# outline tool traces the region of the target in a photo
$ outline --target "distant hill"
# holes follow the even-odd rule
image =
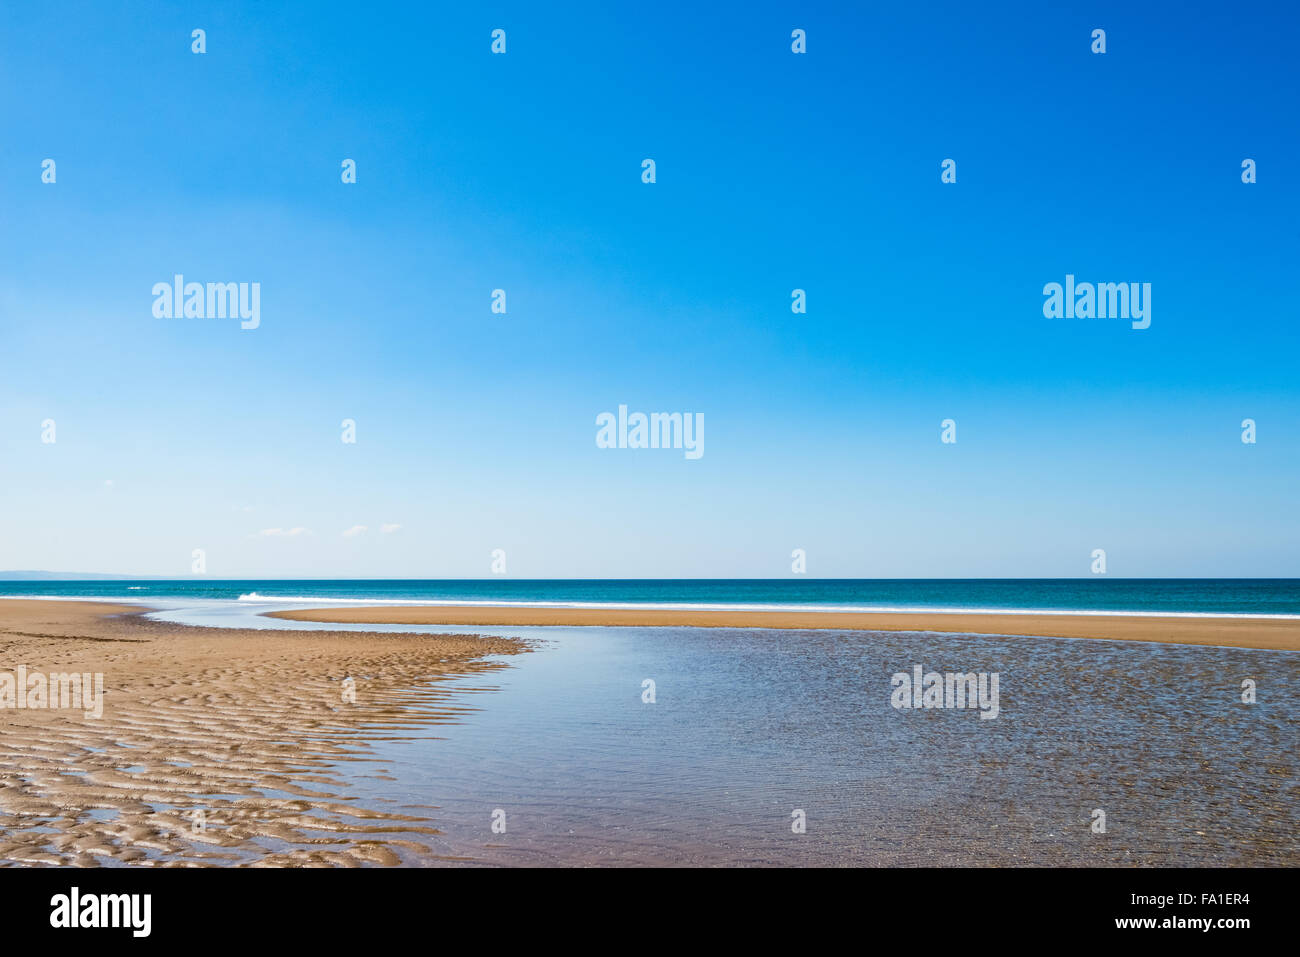
[[[67,572],[58,572],[38,570],[0,570],[0,581],[64,581],[87,580],[156,580],[160,576],[139,576],[115,574]]]

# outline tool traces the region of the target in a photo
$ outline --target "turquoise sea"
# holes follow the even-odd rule
[[[853,610],[948,610],[1118,612],[1156,614],[1300,616],[1300,579],[1123,579],[1100,577],[1083,579],[930,579],[594,580],[321,580],[191,579],[40,581],[0,580],[0,595],[155,600],[322,602],[326,601],[587,606],[591,605],[782,608]]]

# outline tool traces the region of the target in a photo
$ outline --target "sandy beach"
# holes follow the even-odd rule
[[[476,636],[190,627],[145,619],[139,605],[6,598],[0,611],[0,865],[273,866],[656,863],[989,864],[1282,863],[1291,860],[1293,722],[1273,689],[1293,680],[1294,626],[1284,621],[1033,616],[849,615],[476,607],[349,607],[281,616],[365,622],[471,625],[697,625],[706,631],[661,633],[649,644],[635,631],[582,629],[534,642]],[[964,712],[901,714],[890,703],[890,673],[902,663],[933,660],[1004,672],[1002,707],[1012,721],[985,721]],[[99,718],[73,707],[14,707],[14,675],[103,674]],[[771,795],[782,788],[820,808],[819,838],[789,846],[788,808],[769,820]],[[920,760],[980,769],[970,781],[927,782],[921,799],[908,769]],[[1163,642],[1058,642],[926,633],[930,630],[1069,634]],[[1107,806],[1123,824],[1104,842],[1088,840],[1088,812]],[[511,807],[510,840],[487,832],[487,809]],[[1241,704],[1240,677],[1254,676],[1264,689],[1259,706]],[[651,709],[641,698],[644,676],[659,677],[660,702]],[[745,697],[754,687],[779,687],[782,693]],[[815,727],[817,758],[803,754]],[[756,629],[811,629],[788,636]],[[525,661],[496,658],[533,649]],[[830,782],[820,767],[842,768]]]
[[[1300,651],[1300,620],[1160,617],[1096,615],[788,612],[656,609],[535,608],[460,606],[365,606],[274,612],[269,617],[328,623],[365,623],[470,626],[668,626],[895,631],[929,631],[968,634],[1105,639]]]
[[[404,851],[423,852],[415,836],[437,833],[435,821],[357,806],[333,767],[343,762],[372,762],[367,743],[382,738],[424,736],[468,707],[438,682],[502,667],[482,660],[486,654],[514,654],[526,648],[518,641],[490,638],[318,631],[273,633],[232,629],[189,628],[142,619],[140,606],[0,599],[0,674],[103,673],[102,716],[67,707],[0,707],[0,863],[95,865],[107,862],[337,866],[401,863]],[[383,778],[383,763],[356,770]],[[345,678],[355,689],[355,702],[344,701]]]

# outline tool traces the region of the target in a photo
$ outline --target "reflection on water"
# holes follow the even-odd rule
[[[938,864],[1297,864],[1295,755],[1298,655],[1279,652],[1118,642],[890,633],[667,628],[489,629],[546,640],[535,654],[514,658],[492,677],[497,689],[460,723],[440,729],[441,740],[380,742],[386,773],[353,782],[359,797],[395,810],[429,808],[441,831],[419,862],[464,858],[492,864],[913,865]],[[978,710],[894,710],[889,677],[919,664],[929,671],[999,672],[1001,710],[997,720],[980,720]],[[1243,678],[1258,682],[1258,704],[1241,703]],[[806,812],[807,833],[791,832],[794,810]],[[1092,833],[1093,810],[1105,811],[1106,834]],[[642,682],[655,681],[656,704],[642,703]],[[495,809],[505,811],[506,834],[490,830]]]

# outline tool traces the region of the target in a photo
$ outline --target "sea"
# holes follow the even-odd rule
[[[417,604],[514,605],[549,607],[651,607],[693,609],[812,610],[903,612],[915,611],[1132,614],[1255,617],[1300,617],[1300,579],[1127,579],[1100,576],[1068,579],[742,579],[516,580],[504,578],[477,580],[348,580],[166,579],[66,581],[0,581],[0,596],[128,599],[146,603],[150,600],[276,602],[325,602]]]

